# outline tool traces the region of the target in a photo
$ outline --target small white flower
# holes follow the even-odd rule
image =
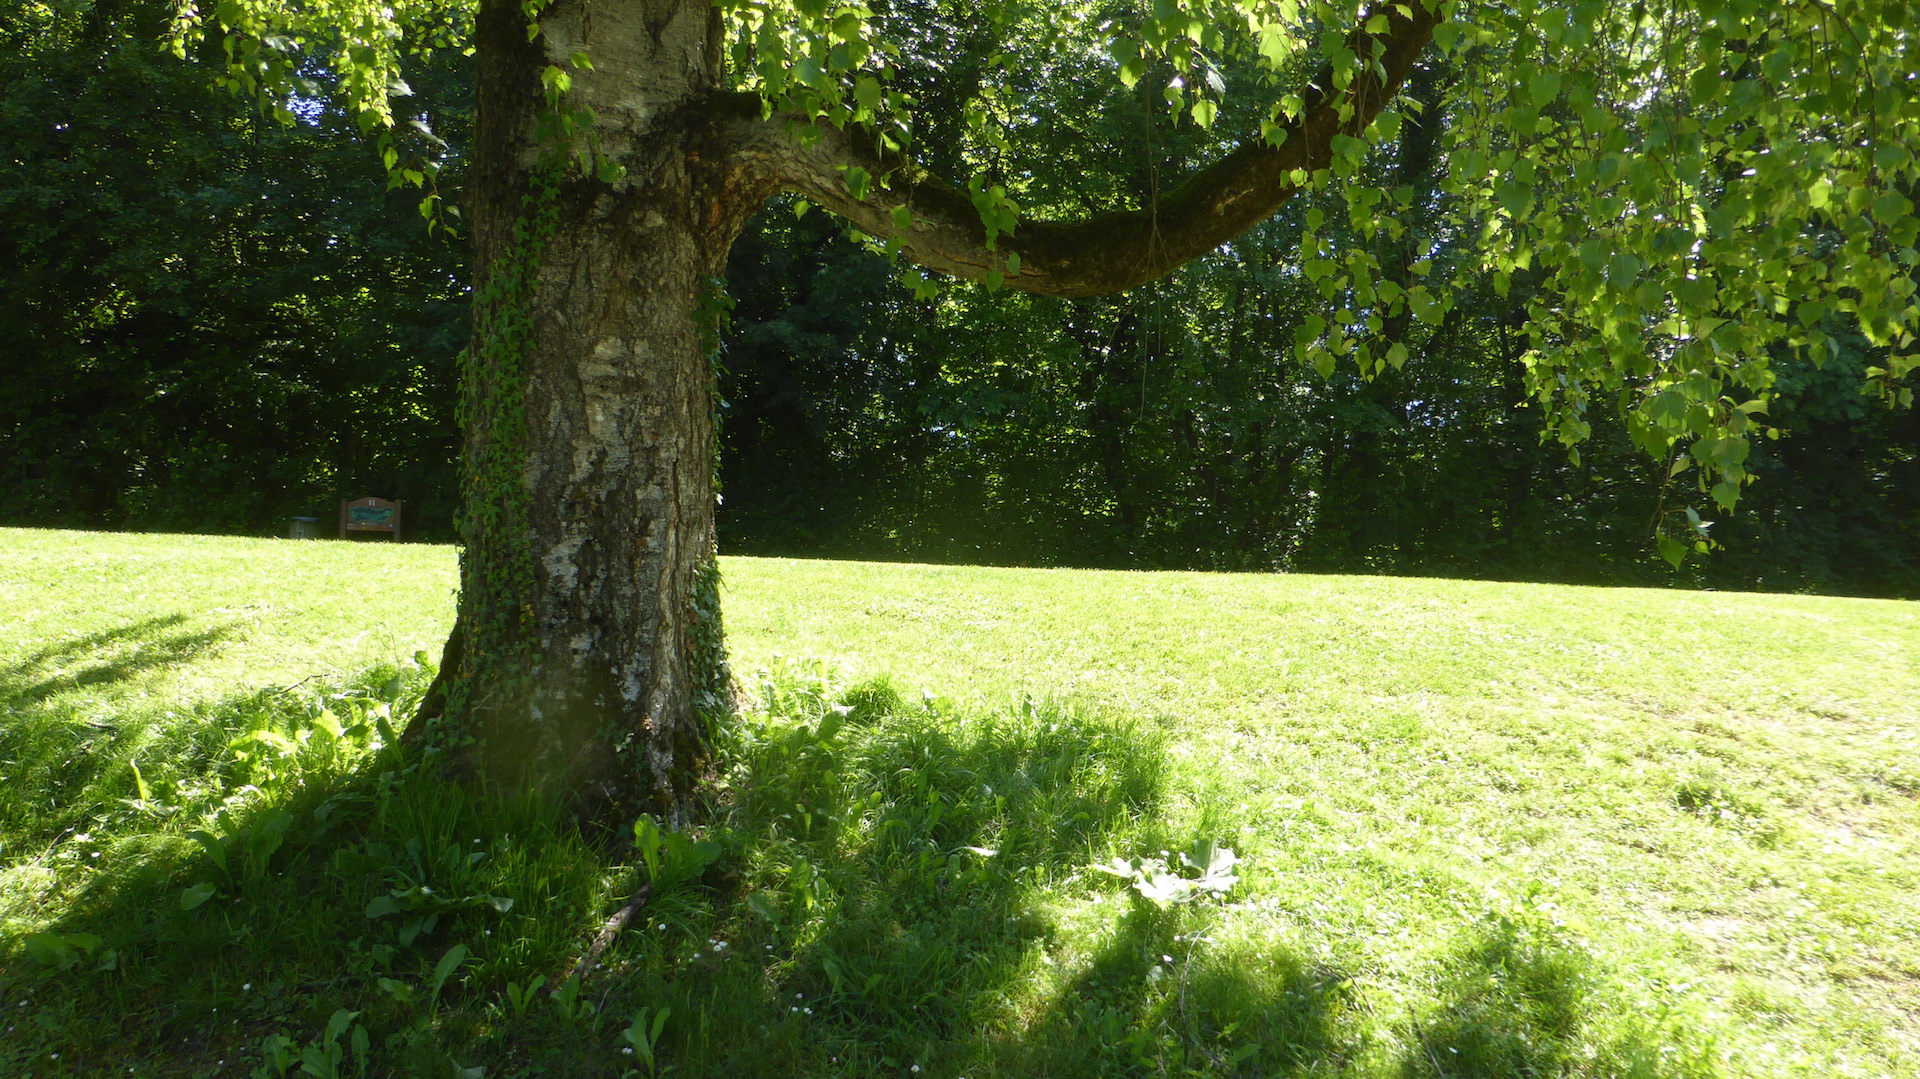
[[[911,1066],[910,1072],[917,1073],[921,1070],[919,1064],[915,1064]]]
[[[628,1055],[632,1055],[634,1051],[632,1047],[624,1047],[622,1050],[623,1054]]]
[[[242,990],[245,991],[250,991],[252,987],[250,982],[246,982],[248,983],[243,983]]]

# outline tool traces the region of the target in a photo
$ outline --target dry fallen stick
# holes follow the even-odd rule
[[[576,963],[566,977],[584,979],[607,948],[650,898],[653,885],[649,882],[641,886],[621,909],[605,922],[587,951]]]

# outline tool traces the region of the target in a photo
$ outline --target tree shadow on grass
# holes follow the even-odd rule
[[[684,1075],[900,1075],[915,1065],[941,1075],[989,1017],[1053,929],[1034,901],[1047,883],[1069,874],[1160,803],[1164,768],[1159,744],[1148,732],[1041,707],[963,719],[943,704],[907,705],[883,683],[858,687],[836,702],[820,683],[771,690],[770,716],[745,718],[731,733],[733,767],[714,819],[728,848],[728,877],[705,900],[682,893],[653,899],[638,931],[629,931],[608,957],[609,1011],[626,1018],[638,1007],[667,1008],[673,1016],[659,1051]],[[513,1065],[556,1076],[605,1074],[619,1060],[551,1026],[528,1030],[513,1048]]]
[[[1401,1070],[1406,1079],[1485,1079],[1562,1075],[1576,1051],[1588,994],[1588,958],[1542,927],[1503,916],[1475,929],[1447,963],[1438,1012],[1416,1026],[1413,1041]]]
[[[155,669],[187,663],[221,643],[236,630],[238,623],[217,626],[197,632],[164,633],[186,621],[186,616],[178,613],[146,619],[49,645],[0,671],[0,708],[13,709],[37,704],[65,691],[123,683]]]
[[[1473,928],[1446,964],[1437,1010],[1415,1025],[1399,1070],[1404,1079],[1542,1079],[1561,1076],[1600,1075],[1637,1079],[1703,1079],[1718,1073],[1709,1055],[1691,1050],[1681,1029],[1652,1030],[1635,1019],[1607,1024],[1607,1006],[1596,998],[1595,963],[1585,951],[1536,913],[1525,911],[1493,918]]]
[[[1162,737],[1150,726],[1032,702],[987,715],[960,715],[942,702],[905,704],[882,682],[848,692],[838,709],[816,701],[811,722],[768,726],[748,744],[732,784],[735,821],[765,841],[737,884],[741,898],[723,915],[697,980],[661,980],[634,993],[699,1017],[680,1030],[673,1052],[689,1074],[897,1076],[1161,1074],[1168,1070],[1215,1074],[1289,1074],[1336,1050],[1332,1026],[1344,980],[1285,953],[1245,954],[1195,945],[1219,911],[1203,905],[1168,910],[1108,901],[1120,882],[1087,879],[1088,864],[1174,842],[1161,825],[1169,768]],[[1112,912],[1105,928],[1066,923],[1061,902]],[[713,959],[713,942],[746,951],[743,962]],[[786,702],[781,710],[807,715],[809,702]]]
[[[990,1039],[991,1051],[980,1054],[1011,1074],[1060,1076],[1113,1074],[1287,1076],[1335,1071],[1349,1054],[1338,1024],[1351,999],[1346,975],[1279,946],[1219,945],[1205,938],[1215,912],[1206,907],[1160,909],[1136,900],[1086,966],[1056,989],[1042,1009],[1014,1034]]]
[[[1220,910],[1204,904],[1162,910],[1132,899],[1123,882],[1083,873],[1089,864],[1191,840],[1164,832],[1170,765],[1154,727],[1032,703],[985,715],[962,715],[941,701],[907,704],[882,683],[842,694],[805,686],[729,728],[728,773],[708,833],[725,848],[714,874],[658,891],[576,991],[552,997],[558,978],[640,879],[630,851],[590,842],[547,809],[437,784],[381,748],[380,713],[405,713],[407,690],[369,683],[347,691],[248,698],[206,718],[224,751],[175,776],[178,790],[207,785],[197,836],[124,802],[97,853],[70,839],[60,849],[73,880],[37,954],[0,950],[0,1001],[33,1000],[17,1021],[34,1029],[0,1045],[0,1074],[26,1074],[56,1051],[98,1073],[243,1074],[282,1051],[353,1075],[363,1045],[369,1075],[452,1076],[476,1066],[490,1075],[622,1076],[640,1063],[632,1038],[657,1030],[660,1074],[733,1076],[1292,1075],[1336,1068],[1348,1056],[1337,1027],[1349,999],[1344,976],[1281,949],[1210,941]]]
[[[88,826],[31,846],[19,840],[36,822],[0,818],[9,862],[0,871],[0,921],[19,931],[0,943],[0,998],[10,1003],[8,1036],[0,1039],[0,1074],[98,1074],[247,1075],[266,1059],[265,1038],[286,1038],[296,1066],[304,1050],[324,1041],[330,1015],[344,1007],[385,1021],[382,1075],[445,1073],[436,1024],[445,1012],[421,987],[452,942],[470,937],[474,954],[503,913],[499,892],[587,906],[601,864],[556,828],[558,815],[510,798],[490,799],[406,771],[395,751],[394,716],[408,714],[425,684],[425,673],[383,668],[341,686],[260,691],[201,708],[181,724],[178,738],[149,741],[139,773],[124,768],[94,784],[28,790],[28,798],[67,798]],[[535,882],[511,879],[529,863],[554,870]],[[565,921],[554,933],[570,947],[575,924]],[[388,912],[370,913],[370,903],[397,895]],[[351,1050],[351,1030],[342,1029],[333,1048]]]
[[[205,740],[192,721],[233,705],[179,706],[187,718],[161,717],[158,708],[114,710],[113,704],[96,708],[90,697],[78,702],[61,696],[71,691],[111,686],[137,679],[146,673],[188,663],[224,642],[237,626],[229,624],[194,632],[166,632],[184,623],[185,616],[176,614],[143,620],[45,647],[0,671],[0,762],[4,762],[6,781],[0,788],[0,858],[17,858],[21,844],[42,845],[63,831],[81,829],[97,812],[103,783],[112,796],[134,796],[136,785],[128,765],[136,753],[163,757],[180,744]],[[199,756],[205,758],[218,747],[201,745]]]

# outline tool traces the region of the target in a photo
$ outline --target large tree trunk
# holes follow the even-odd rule
[[[717,81],[708,4],[666,1],[592,6],[562,0],[544,9],[539,40],[529,43],[519,0],[487,0],[480,13],[475,185],[466,198],[478,273],[472,341],[462,387],[466,441],[458,621],[420,739],[445,751],[456,773],[566,798],[586,812],[648,809],[683,818],[705,752],[699,697],[720,673],[718,607],[711,601],[714,503],[713,385],[703,310],[708,282],[722,273],[728,248],[762,193],[730,187],[725,154],[703,154],[709,130],[700,105]],[[573,74],[564,109],[593,108],[596,121],[571,139],[557,139],[540,75],[550,63]],[[584,176],[578,154],[592,145],[628,172],[612,184]],[[591,74],[568,63],[576,49],[591,56]]]

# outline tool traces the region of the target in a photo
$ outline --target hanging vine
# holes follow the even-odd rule
[[[533,612],[523,592],[538,570],[532,546],[529,494],[521,478],[526,454],[526,367],[533,331],[529,302],[548,243],[557,229],[559,185],[567,163],[563,153],[548,152],[530,176],[509,252],[474,296],[474,336],[460,358],[458,420],[470,437],[462,469],[460,533],[468,541],[462,553],[462,648],[447,688],[445,707],[455,715],[486,706],[490,697],[509,699],[529,667],[521,661],[532,637]]]
[[[447,650],[449,664],[422,705],[418,722],[486,710],[495,703],[526,699],[532,668],[529,650],[536,637],[533,610],[525,589],[536,577],[538,562],[533,550],[530,496],[522,477],[528,450],[525,405],[533,330],[531,300],[548,246],[558,229],[560,188],[575,166],[605,181],[615,179],[624,171],[607,160],[591,136],[592,112],[567,106],[572,79],[559,65],[548,65],[540,76],[545,103],[535,129],[542,149],[522,194],[511,245],[473,297],[473,340],[460,356],[457,419],[469,438],[462,462],[459,532],[463,537],[461,615]],[[538,18],[547,0],[527,0],[521,5],[530,41],[540,36]],[[576,69],[592,69],[586,53],[575,52],[568,63]]]
[[[690,670],[696,711],[711,725],[731,712],[732,677],[728,661],[720,597],[721,576],[716,549],[710,549],[695,571],[690,628]],[[722,367],[722,342],[734,305],[720,278],[710,277],[703,280],[696,310],[701,344],[710,368],[710,429],[714,498],[721,498],[720,431]]]

